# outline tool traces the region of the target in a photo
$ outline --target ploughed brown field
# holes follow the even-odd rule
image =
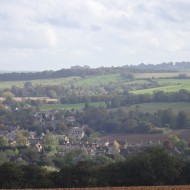
[[[178,137],[187,141],[188,143],[189,141],[190,133],[190,129],[182,129],[180,130],[174,130],[169,132],[165,134],[136,134],[122,133],[124,134],[118,133],[109,133],[101,134],[100,137],[101,140],[108,140],[111,142],[115,140],[126,141],[129,143],[135,143],[133,144],[140,143],[146,143],[151,141],[154,143],[158,143],[159,141],[162,143],[167,140],[168,140],[168,135],[173,134],[177,135]]]
[[[37,189],[40,190],[190,190],[190,186],[150,186],[148,187],[115,187],[99,188],[66,188],[52,189],[48,188],[50,189]],[[33,189],[21,189],[24,190],[35,190]]]

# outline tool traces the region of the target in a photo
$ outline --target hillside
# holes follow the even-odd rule
[[[122,67],[107,67],[91,68],[88,66],[80,67],[82,66],[74,66],[69,69],[63,69],[55,71],[50,70],[46,70],[41,72],[17,72],[1,73],[0,71],[0,81],[19,81],[26,80],[46,79],[65,78],[75,76],[82,76],[80,77],[88,76],[92,76],[122,73],[129,72],[135,73],[142,72],[140,73],[145,72],[158,73],[165,72],[169,73],[182,72],[190,71],[190,66],[189,62],[177,62],[175,63],[163,63],[155,65],[151,64],[142,64],[135,66],[130,65],[132,66],[127,65]]]
[[[188,102],[155,102],[153,103],[148,103],[136,104],[128,106],[120,107],[122,109],[126,111],[135,110],[137,110],[141,112],[145,112],[146,114],[146,112],[153,113],[157,111],[158,110],[162,110],[171,109],[176,113],[177,113],[182,110],[189,112],[190,112],[190,103]],[[115,109],[111,109],[114,110],[119,109],[117,108],[113,108]]]

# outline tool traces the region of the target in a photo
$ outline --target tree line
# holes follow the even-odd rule
[[[50,85],[46,86],[40,85],[33,86],[30,82],[26,82],[24,88],[19,88],[14,86],[10,89],[6,89],[1,92],[0,91],[0,95],[6,97],[42,97],[46,96],[52,98],[58,98],[61,104],[66,104],[87,103],[94,102],[98,102],[102,101],[106,102],[108,108],[114,108],[123,106],[143,103],[156,102],[190,102],[190,92],[184,89],[182,89],[176,92],[165,92],[158,90],[155,91],[151,94],[135,94],[131,93],[129,89],[123,89],[127,86],[114,85],[113,88],[105,86],[96,88],[97,87],[84,87],[86,88],[70,86],[54,85],[50,86]]]
[[[131,69],[128,69],[120,67],[108,67],[92,68],[88,68],[84,67],[84,68],[77,69],[73,68],[69,69],[63,69],[55,71],[49,70],[44,71],[40,72],[19,72],[5,73],[1,73],[0,76],[0,81],[19,81],[23,80],[27,81],[28,80],[45,79],[64,78],[75,76],[80,76],[82,77],[87,76],[100,75],[109,74],[122,73],[125,71],[129,72],[127,71]]]
[[[109,109],[102,107],[95,108],[90,106],[90,104],[86,103],[83,111],[77,110],[73,113],[78,123],[82,125],[86,124],[95,131],[115,132],[146,133],[163,133],[163,128],[174,129],[179,129],[190,128],[190,113],[182,110],[177,113],[172,109],[168,109],[158,110],[153,113],[147,113],[140,111],[138,104],[134,110],[126,111],[116,106],[112,107],[118,109]],[[35,126],[35,120],[33,114],[39,109],[35,107],[25,108],[29,103],[35,106],[35,101],[18,102],[11,99],[10,100],[6,99],[4,103],[5,104],[1,104],[0,112],[1,120],[4,122],[11,122],[15,124],[19,124],[21,128],[28,129],[34,131],[41,129],[40,127]],[[55,115],[57,122],[55,126],[59,128],[61,120],[61,114],[67,116],[67,111],[60,111]],[[47,126],[43,126],[43,133],[47,129],[51,130],[51,126],[45,125]],[[112,101],[106,101],[107,107],[111,108],[112,106]],[[4,105],[11,107],[12,111],[7,110]]]
[[[137,106],[136,110],[126,111],[122,109],[118,109],[113,111],[106,110],[105,108],[94,108],[92,107],[83,112],[79,113],[77,119],[80,124],[86,124],[92,129],[96,131],[103,132],[101,131],[108,132],[119,132],[142,133],[162,133],[164,128],[173,129],[179,129],[190,128],[190,112],[180,111],[176,114],[172,109],[158,110],[153,113],[147,113],[139,111]]]
[[[183,61],[181,62],[167,62],[169,63],[164,62],[159,64],[146,64],[142,63],[138,65],[133,66],[133,65],[130,66],[126,65],[127,68],[130,68],[143,70],[147,70],[164,71],[182,71],[186,70],[184,71],[190,70],[190,62]]]
[[[124,160],[116,162],[111,162],[105,159],[94,159],[81,161],[76,164],[73,164],[65,166],[59,171],[51,171],[36,165],[22,165],[11,163],[6,163],[0,166],[0,188],[49,188],[59,188],[94,187],[110,187],[133,186],[173,185],[186,185],[190,184],[190,162],[176,155],[172,155],[162,148],[158,147],[147,149],[149,150],[129,156]]]
[[[127,72],[156,72],[170,72],[175,71],[188,70],[190,69],[189,62],[180,62],[172,63],[174,62],[171,62],[167,63],[161,63],[156,65],[152,64],[146,64],[142,63],[136,66],[128,65],[126,65],[122,67],[101,67],[97,68],[83,67],[73,67],[69,69],[63,69],[55,71],[50,70],[46,70],[41,72],[20,72],[4,73],[0,74],[0,81],[15,81],[26,80],[45,79],[62,78],[74,76],[89,76],[94,75],[111,74]]]

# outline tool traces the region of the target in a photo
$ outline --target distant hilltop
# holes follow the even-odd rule
[[[146,64],[142,63],[138,65],[127,65],[123,67],[129,68],[133,68],[147,70],[163,70],[180,71],[190,71],[190,62],[186,62],[184,61],[182,62],[172,62],[156,64]]]
[[[0,74],[5,73],[10,73],[14,71],[1,71],[0,69]]]
[[[4,70],[0,70],[0,74],[9,73],[16,73],[14,72],[19,73],[27,73],[31,72],[32,73],[36,73],[38,71],[9,71],[5,70],[4,72]]]
[[[135,65],[129,65],[113,67],[104,67],[104,66],[97,68],[91,68],[87,65],[83,66],[75,65],[68,69],[63,69],[55,71],[51,70],[47,70],[39,72],[11,72],[1,71],[0,74],[0,81],[18,81],[25,80],[25,81],[29,80],[44,79],[65,78],[74,76],[78,76],[82,77],[91,76],[103,75],[112,74],[116,74],[121,73],[119,74],[146,72],[184,72],[190,71],[190,62],[186,62],[182,61],[184,62],[174,62],[162,63],[154,65],[155,64],[146,64],[142,63],[138,65],[134,66]]]
[[[75,66],[71,66],[71,69],[90,69],[90,66],[86,65],[82,66],[76,65]]]

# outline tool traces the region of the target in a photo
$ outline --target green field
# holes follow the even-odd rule
[[[163,110],[171,108],[175,113],[177,113],[182,110],[189,112],[190,112],[190,103],[186,102],[161,102],[157,103],[146,103],[133,105],[129,106],[121,107],[121,109],[123,109],[127,111],[138,109],[139,111],[153,113],[158,110],[158,109]]]
[[[30,80],[30,82],[34,85],[40,84],[43,85],[56,85],[72,83],[77,86],[99,86],[102,84],[107,84],[113,82],[113,83],[126,80],[119,74],[111,74],[109,75],[94,76],[86,77],[77,77],[79,76],[64,78],[51,79],[35,80]],[[3,82],[0,82],[0,89],[11,88],[13,84],[14,85],[18,87],[23,87],[26,81],[7,81]]]
[[[0,89],[3,89],[10,88],[14,85],[18,87],[23,87],[25,81],[6,81],[4,82],[0,82]]]
[[[125,82],[128,84],[134,84],[132,85],[139,84],[144,84],[151,83],[147,80],[145,79],[141,80],[143,79],[137,79],[137,80]]]
[[[171,92],[176,92],[182,89],[184,89],[190,91],[190,86],[180,85],[173,85],[171,86],[167,86],[163,87],[153,88],[141,90],[132,91],[132,93],[137,94],[152,94],[156,91]]]
[[[140,90],[132,91],[132,93],[137,94],[152,94],[156,91],[171,92],[177,92],[182,89],[184,89],[188,91],[190,91],[190,85],[188,84],[179,84],[175,85],[168,86],[153,88]]]
[[[45,85],[55,85],[64,84],[68,83],[75,82],[81,78],[82,77],[75,76],[73,77],[63,78],[51,79],[35,80],[29,81],[34,85],[38,84]]]
[[[66,78],[61,78],[53,79],[33,80],[28,80],[34,85],[38,85],[36,84],[41,85],[39,84],[44,85],[52,85],[65,84],[78,81],[78,80],[82,78],[80,77],[70,77]],[[11,88],[13,85],[17,87],[23,87],[25,82],[27,81],[6,81],[4,82],[0,82],[0,89]]]
[[[155,83],[156,82],[161,85],[165,85],[166,86],[152,88],[140,90],[133,91],[134,94],[151,94],[155,91],[173,92],[176,92],[182,89],[184,89],[190,91],[190,79],[155,79]],[[140,81],[142,81],[141,79]]]
[[[172,77],[177,76],[181,73],[177,72],[172,72],[174,73],[134,73],[134,77],[135,76],[137,80],[131,81],[128,82],[125,77],[119,74],[101,75],[97,76],[81,77],[71,77],[65,78],[37,80],[31,80],[30,82],[34,85],[40,84],[43,85],[62,85],[73,84],[76,86],[80,86],[82,87],[89,86],[99,87],[99,86],[111,83],[115,83],[116,84],[120,82],[120,83],[131,84],[136,85],[134,84],[141,85],[150,83],[152,82],[148,79],[152,79],[154,76],[154,81],[161,85],[165,85],[164,86],[140,90],[136,90],[132,91],[132,93],[137,94],[143,94],[147,93],[151,94],[155,91],[173,92],[179,91],[181,89],[185,89],[189,91],[190,91],[190,79],[170,79],[172,78],[161,79],[159,78],[166,77]],[[0,82],[0,89],[11,88],[13,84],[14,85],[18,87],[23,87],[23,86],[26,81],[8,81],[6,82]],[[183,73],[190,77],[190,72],[186,73]]]
[[[145,79],[150,78],[148,79],[155,78],[166,78],[175,77],[179,75],[180,74],[187,74],[185,75],[190,76],[190,72],[168,72],[164,73],[164,72],[162,73],[136,73],[132,74],[134,75],[136,79]]]
[[[80,86],[100,86],[102,83],[102,85],[107,84],[113,82],[113,83],[121,81],[122,81],[126,80],[119,74],[111,74],[109,75],[93,76],[83,78],[83,79],[76,81],[75,85]]]
[[[170,79],[172,78],[161,79],[159,78],[168,77],[173,77],[177,76],[183,73],[135,73],[134,76],[135,76],[137,80],[136,81],[140,80],[141,82],[138,84],[142,83],[143,79],[150,79],[154,78],[155,82],[156,82],[161,85],[165,85],[166,86],[152,88],[140,90],[131,91],[135,94],[151,94],[155,91],[173,92],[176,92],[182,89],[184,89],[190,91],[190,79]],[[187,74],[185,75],[190,76],[190,72],[186,72],[182,74]],[[147,81],[148,83],[148,80]],[[145,82],[144,83],[145,85]]]
[[[41,111],[45,111],[55,109],[63,110],[78,109],[83,109],[85,105],[85,103],[80,103],[76,104],[45,104],[42,106],[40,108]],[[90,106],[95,107],[106,107],[106,106],[105,102],[92,102],[94,103],[89,103]]]

